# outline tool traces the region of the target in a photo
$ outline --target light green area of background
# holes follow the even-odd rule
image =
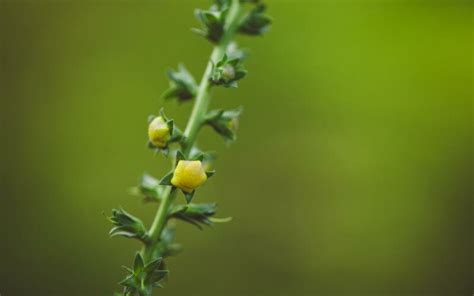
[[[198,143],[205,149],[218,151],[217,175],[195,196],[196,201],[218,201],[221,216],[234,216],[234,222],[201,232],[188,225],[178,224],[178,239],[186,248],[180,256],[169,260],[170,279],[157,295],[468,295],[472,294],[472,233],[473,157],[472,134],[473,60],[473,5],[468,1],[267,1],[276,24],[264,38],[239,37],[240,44],[252,50],[247,65],[250,74],[237,90],[216,90],[212,106],[220,107],[246,106],[237,142],[229,147],[209,129],[204,130]],[[138,244],[132,240],[108,238],[109,224],[102,214],[119,205],[150,223],[157,207],[143,204],[126,192],[145,170],[159,177],[168,170],[168,163],[146,149],[146,118],[151,113],[157,113],[161,105],[183,127],[192,105],[165,104],[158,96],[167,86],[165,70],[183,61],[197,78],[203,71],[212,47],[188,29],[198,24],[192,16],[194,7],[206,7],[209,1],[104,1],[0,1],[1,92],[0,295],[111,295],[120,288],[115,283],[125,274],[120,265],[130,265]]]

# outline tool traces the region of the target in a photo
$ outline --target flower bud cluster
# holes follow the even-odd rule
[[[237,88],[237,81],[243,78],[247,75],[247,71],[245,69],[242,64],[242,59],[237,58],[229,59],[226,53],[221,60],[214,65],[210,79],[214,85],[222,85],[228,88]]]

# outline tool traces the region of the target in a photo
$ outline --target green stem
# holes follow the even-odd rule
[[[218,62],[224,55],[238,28],[242,13],[239,0],[232,0],[232,4],[229,11],[224,28],[224,34],[219,42],[214,48],[199,86],[194,106],[184,132],[185,142],[183,146],[185,156],[188,156],[195,142],[200,129],[203,125],[205,116],[210,102],[210,91],[211,87],[210,78],[214,64]],[[144,259],[148,261],[152,259],[162,232],[167,222],[167,216],[169,209],[175,198],[175,191],[171,192],[171,187],[167,187],[166,191],[163,194],[163,198],[150,229],[148,233],[149,237],[149,241],[145,246],[143,252]]]
[[[240,5],[238,0],[233,0],[224,29],[225,33],[218,45],[214,48],[200,84],[196,98],[196,101],[189,120],[184,133],[186,140],[184,149],[184,153],[187,157],[193,146],[199,130],[203,124],[205,115],[207,112],[210,100],[210,77],[212,73],[213,66],[223,57],[226,52],[228,47],[234,36],[238,26],[241,15]]]

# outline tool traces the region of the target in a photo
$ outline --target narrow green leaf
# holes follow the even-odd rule
[[[183,191],[183,192],[185,196],[186,202],[189,204],[192,200],[195,193],[195,191],[193,191],[190,193]]]
[[[135,286],[135,282],[134,275],[132,274],[130,275],[129,275],[124,279],[120,282],[118,283],[121,285],[127,287],[134,288]]]
[[[204,159],[204,153],[200,152],[191,159],[196,160],[197,160],[202,162]]]
[[[159,184],[161,185],[165,185],[169,186],[172,185],[171,182],[171,180],[173,176],[173,172],[170,172],[167,174],[161,179]]]
[[[173,133],[174,126],[174,122],[171,118],[170,120],[168,120],[167,119],[166,124],[169,130],[170,135],[174,134]]]
[[[215,170],[211,171],[207,171],[206,174],[207,178],[208,178],[212,177],[215,173]]]
[[[162,258],[156,258],[150,262],[145,266],[144,270],[146,273],[150,273],[156,270],[158,270],[161,264],[162,260]]]
[[[186,160],[186,158],[184,154],[179,150],[177,150],[176,155],[176,166],[180,160]]]
[[[227,223],[233,220],[233,218],[232,217],[218,218],[212,217],[208,219],[210,220],[210,221],[214,223]]]
[[[144,262],[142,257],[140,253],[138,252],[137,252],[135,257],[133,269],[135,273],[137,273],[143,270],[144,266]]]
[[[160,110],[160,112],[159,112],[161,117],[162,117],[165,122],[169,120],[170,119],[166,116],[163,106]]]

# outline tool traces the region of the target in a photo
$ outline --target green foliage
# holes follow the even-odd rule
[[[159,184],[159,180],[150,175],[145,173],[140,179],[138,186],[131,188],[130,193],[135,196],[142,197],[144,202],[158,202],[162,199],[164,187]]]
[[[263,4],[257,4],[242,22],[239,31],[244,34],[251,35],[262,35],[268,31],[272,22],[272,18],[265,14],[266,6]]]
[[[112,209],[112,216],[108,218],[114,226],[109,233],[111,237],[120,236],[131,238],[135,238],[145,242],[147,241],[147,235],[145,227],[141,220],[128,213],[122,209]]]
[[[229,8],[231,4],[231,0],[217,0],[215,1],[218,8],[222,10],[223,9],[227,9]]]
[[[227,141],[236,141],[236,132],[238,128],[239,124],[239,118],[244,108],[240,107],[235,109],[226,111],[222,109],[214,110],[210,111],[206,116],[206,123],[209,125],[220,135]]]
[[[158,117],[150,116],[148,129],[149,147],[173,159],[172,169],[159,180],[146,173],[142,176],[138,185],[131,190],[132,194],[142,197],[145,202],[159,202],[159,208],[151,227],[148,231],[140,220],[121,209],[112,211],[112,215],[109,219],[114,226],[110,232],[111,236],[123,236],[140,240],[143,244],[143,251],[136,255],[133,268],[125,268],[129,273],[120,284],[124,287],[123,296],[150,296],[154,287],[161,287],[161,280],[168,274],[163,259],[178,254],[182,249],[181,245],[174,242],[175,228],[167,224],[169,220],[180,220],[191,224],[201,229],[205,226],[211,226],[215,223],[229,222],[231,218],[214,218],[218,206],[214,203],[191,203],[197,189],[216,173],[211,168],[215,153],[203,153],[194,143],[200,128],[204,125],[209,125],[227,141],[235,141],[240,116],[242,108],[228,110],[218,109],[207,112],[211,86],[237,87],[237,82],[245,77],[247,72],[242,65],[246,55],[232,40],[237,32],[253,35],[258,35],[266,31],[270,23],[270,18],[264,14],[265,7],[257,0],[217,0],[209,10],[196,10],[196,15],[203,28],[194,30],[204,36],[216,45],[201,85],[197,85],[194,79],[184,66],[180,65],[177,71],[169,70],[170,88],[163,93],[163,99],[175,99],[181,103],[196,98],[192,113],[184,133],[177,127],[174,120],[169,118],[162,109]],[[184,195],[187,204],[173,204],[176,194],[176,189],[180,189]],[[256,6],[245,14],[241,3],[252,3]]]
[[[228,12],[228,8],[227,1],[219,1],[218,5],[212,6],[210,10],[205,10],[197,9],[195,12],[196,17],[200,22],[202,27],[201,29],[193,28],[194,32],[208,39],[212,42],[217,43],[222,37],[224,33],[224,28],[226,17]]]
[[[120,283],[124,288],[124,292],[123,292],[125,296],[133,296],[137,295],[142,296],[146,296],[151,295],[153,288],[162,288],[160,281],[167,276],[168,272],[167,270],[163,270],[160,268],[161,266],[162,259],[160,258],[155,259],[148,263],[145,263],[143,258],[141,254],[137,253],[135,257],[133,268],[123,267],[130,273]]]
[[[182,192],[184,195],[186,202],[187,203],[189,204],[192,200],[195,194],[195,190],[191,192],[187,192],[183,191]]]
[[[182,221],[193,224],[201,230],[203,225],[211,226],[214,224],[210,218],[216,213],[217,209],[217,204],[215,203],[195,204],[191,203],[187,205],[178,205],[174,207],[169,215],[170,218],[175,218]]]
[[[231,42],[228,47],[226,51],[226,54],[229,60],[237,59],[240,60],[240,64],[241,63],[245,60],[247,56],[247,52],[246,51],[239,48],[236,42]]]
[[[178,67],[178,71],[168,70],[167,74],[170,81],[170,87],[161,95],[165,99],[170,99],[174,98],[181,102],[189,101],[195,97],[197,93],[197,85],[193,77],[185,67],[184,65],[180,64]]]
[[[159,185],[170,186],[172,186],[171,181],[172,178],[174,174],[174,172],[173,171],[168,173],[160,180]]]
[[[182,245],[174,242],[176,231],[175,227],[170,226],[166,226],[168,227],[165,227],[161,235],[161,237],[157,245],[156,250],[155,257],[159,257],[164,258],[178,255],[182,250]],[[164,260],[162,263],[164,264]]]

